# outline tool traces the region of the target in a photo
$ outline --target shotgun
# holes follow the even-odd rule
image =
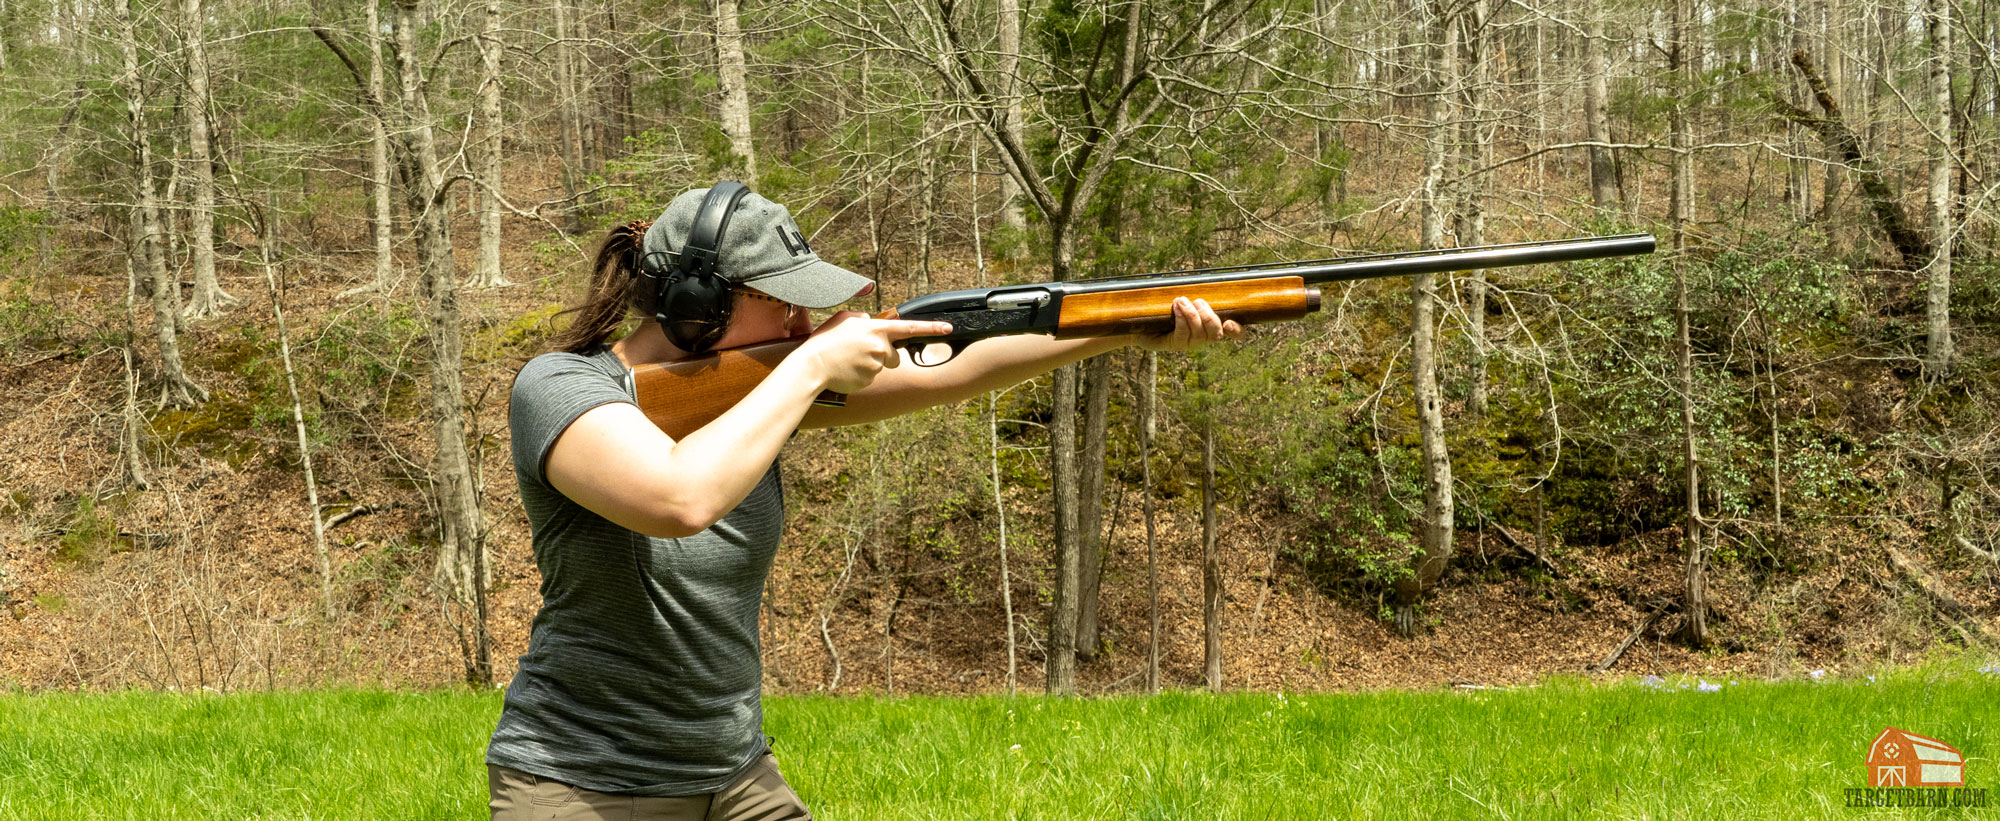
[[[946,291],[918,297],[881,313],[878,317],[951,322],[954,331],[945,336],[908,338],[899,343],[918,367],[941,365],[980,339],[1015,334],[1046,334],[1066,338],[1162,333],[1172,329],[1171,306],[1177,297],[1204,298],[1222,319],[1247,324],[1298,319],[1320,308],[1317,284],[1373,278],[1429,274],[1646,254],[1655,250],[1655,238],[1646,233],[1142,274],[1131,276]],[[644,413],[669,436],[679,439],[712,421],[740,401],[807,337],[800,336],[631,368],[626,382]],[[838,406],[844,403],[844,394],[823,392],[815,404]]]

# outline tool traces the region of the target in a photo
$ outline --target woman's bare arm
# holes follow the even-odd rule
[[[884,373],[866,388],[849,395],[845,408],[813,407],[799,426],[813,428],[860,424],[966,399],[984,392],[1008,387],[1073,362],[1133,344],[1157,350],[1187,350],[1209,341],[1243,336],[1243,327],[1234,321],[1222,321],[1204,300],[1179,300],[1174,307],[1175,330],[1156,336],[1122,336],[1064,340],[1038,335],[1011,336],[980,340],[949,361],[931,368],[907,364],[907,354],[901,354],[907,366]]]

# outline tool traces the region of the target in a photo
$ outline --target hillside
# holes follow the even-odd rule
[[[335,299],[358,273],[303,263],[284,266],[285,307],[315,439],[314,466],[329,525],[337,617],[321,617],[304,486],[266,289],[257,268],[233,267],[222,284],[244,302],[184,338],[193,372],[214,397],[195,411],[156,410],[146,401],[146,338],[138,340],[150,490],[121,485],[122,267],[116,256],[79,253],[64,273],[9,284],[9,354],[0,363],[0,436],[13,456],[0,470],[0,596],[0,684],[36,688],[281,688],[350,685],[437,688],[464,678],[458,635],[428,583],[436,536],[424,491],[429,429],[422,419],[419,327],[408,317],[413,277],[387,298]],[[987,693],[1005,689],[1007,661],[983,418],[972,406],[941,409],[880,428],[802,434],[783,456],[791,514],[763,616],[768,691]],[[1314,690],[1507,684],[1587,670],[1679,592],[1679,525],[1660,526],[1597,544],[1554,538],[1542,546],[1558,576],[1474,516],[1461,518],[1460,548],[1414,639],[1400,639],[1384,616],[1383,591],[1349,568],[1301,559],[1324,525],[1264,493],[1237,492],[1221,505],[1227,687]],[[1715,563],[1711,583],[1716,647],[1693,653],[1667,637],[1677,618],[1666,614],[1619,659],[1614,674],[1720,673],[1781,679],[1813,669],[1860,669],[1906,661],[1965,641],[1905,577],[1885,564],[1883,544],[1905,544],[1987,626],[1998,611],[1993,567],[1920,549],[1923,534],[1874,518],[1822,517],[1785,532],[1787,560],[1776,565],[1746,555]],[[576,288],[576,266],[549,252],[545,227],[510,220],[506,250],[511,287],[466,295],[467,382],[493,566],[492,627],[501,682],[524,649],[538,582],[509,464],[504,404],[510,375],[541,343],[537,323]],[[1186,425],[1164,425],[1159,540],[1165,684],[1192,687],[1201,679],[1200,525]],[[1146,558],[1137,487],[1117,479],[1131,431],[1115,432],[1101,655],[1080,666],[1080,689],[1096,694],[1143,688],[1147,637]],[[1002,454],[1022,688],[1039,689],[1049,593],[1046,491],[1035,486],[1040,451]],[[1857,364],[1809,391],[1875,395],[1907,382],[1885,365]],[[1329,331],[1316,319],[1263,332],[1231,357],[1284,357],[1288,345]],[[1002,414],[1032,413],[1034,387],[1010,392]],[[939,266],[940,287],[972,277],[966,259]],[[1003,424],[1003,446],[1033,447],[1031,429]],[[1515,516],[1514,537],[1537,543]]]

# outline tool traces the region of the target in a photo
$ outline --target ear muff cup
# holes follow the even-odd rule
[[[652,275],[655,286],[649,308],[674,346],[696,354],[710,349],[726,331],[734,305],[733,287],[719,269],[719,248],[735,208],[750,192],[746,185],[732,181],[721,181],[707,192],[694,218],[689,237],[663,276],[653,261],[660,253],[643,255],[639,272]]]
[[[666,283],[660,300],[661,310],[655,315],[668,337],[677,347],[690,352],[706,352],[725,333],[733,312],[734,291],[726,279],[717,274],[682,275]]]

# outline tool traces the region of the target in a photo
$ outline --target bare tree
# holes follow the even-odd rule
[[[732,153],[740,159],[745,180],[753,184],[757,178],[757,161],[752,135],[747,84],[746,62],[740,25],[738,0],[714,0],[714,33],[717,56],[717,68],[721,89],[719,112],[721,127],[730,140]]]
[[[1608,112],[1608,62],[1606,51],[1604,19],[1606,0],[1588,0],[1586,11],[1586,28],[1583,36],[1585,49],[1584,118],[1588,139],[1595,144],[1588,149],[1592,204],[1600,210],[1614,209],[1620,204],[1612,151],[1608,146],[1611,140]]]
[[[567,0],[559,0],[554,7],[556,30],[556,93],[562,126],[563,171],[562,177],[566,199],[567,230],[575,234],[582,230],[582,206],[577,200],[582,194],[586,171],[585,167],[578,69],[579,48],[573,35],[571,12]]]
[[[1876,224],[1897,251],[1904,266],[1914,271],[1934,258],[1930,238],[1911,224],[1888,174],[1866,151],[1863,138],[1853,130],[1811,57],[1805,51],[1793,51],[1790,62],[1805,79],[1823,113],[1816,116],[1801,109],[1774,92],[1766,92],[1765,99],[1783,117],[1812,129],[1827,147],[1855,176],[1860,195],[1867,204]]]
[[[154,321],[161,362],[161,404],[185,407],[207,401],[207,391],[187,377],[180,353],[177,321],[180,307],[179,285],[167,268],[160,227],[161,217],[154,177],[151,136],[144,101],[148,98],[138,56],[139,36],[133,22],[132,0],[118,0],[115,6],[123,64],[120,81],[125,95],[135,164],[134,173],[137,207],[132,222],[137,230],[133,247],[150,274]]]
[[[1493,128],[1488,103],[1492,70],[1489,45],[1490,33],[1488,0],[1469,0],[1469,6],[1460,18],[1467,75],[1461,86],[1458,153],[1456,222],[1459,245],[1485,245],[1486,225],[1486,202],[1491,179],[1484,169],[1492,165]],[[1466,313],[1467,335],[1472,343],[1468,376],[1467,411],[1474,420],[1484,417],[1488,401],[1486,317],[1487,287],[1486,271],[1480,270],[1469,273]]]
[[[1010,139],[1017,144],[1024,144],[1022,91],[1020,73],[1022,17],[1022,0],[997,0],[997,34],[999,57],[997,69],[998,79],[996,93],[1002,105],[1002,128],[1008,131]],[[1001,214],[1004,225],[1018,233],[1026,230],[1025,216],[1021,203],[1022,187],[1012,174],[1002,175],[1001,198]],[[1014,257],[1024,257],[1025,245],[1016,243]]]
[[[391,182],[394,172],[390,162],[390,141],[387,129],[386,93],[381,44],[380,0],[367,0],[365,20],[368,61],[365,101],[369,113],[370,143],[370,200],[372,207],[371,229],[374,246],[374,275],[369,290],[386,291],[391,287],[394,266],[393,251],[394,220],[392,215]]]
[[[183,18],[188,96],[184,109],[193,185],[194,202],[190,214],[191,252],[194,286],[184,310],[186,318],[196,321],[217,317],[227,307],[241,301],[222,290],[217,279],[214,236],[216,199],[209,121],[211,102],[202,0],[186,0]]]
[[[1006,510],[999,464],[1000,445],[998,437],[998,400],[1001,392],[991,392],[984,397],[985,419],[988,435],[988,464],[994,499],[999,564],[1000,588],[1005,626],[1007,663],[1006,682],[1008,695],[1014,695],[1017,689],[1017,643],[1011,588]],[[983,254],[979,202],[979,181],[981,173],[977,142],[971,145],[970,201],[970,225],[978,287],[985,287],[987,283],[986,261]]]
[[[473,288],[490,288],[510,285],[500,268],[501,220],[499,193],[502,186],[503,135],[501,118],[502,50],[499,0],[486,0],[482,7],[482,29],[479,39],[482,71],[479,92],[479,120],[482,126],[478,155],[480,184],[478,214],[480,231],[478,262],[467,284]]]
[[[1420,527],[1420,555],[1413,576],[1395,582],[1397,627],[1405,637],[1415,632],[1415,607],[1422,593],[1437,582],[1451,557],[1455,514],[1450,460],[1444,439],[1442,400],[1437,382],[1434,274],[1423,274],[1412,278],[1412,371],[1421,442],[1421,468],[1425,508]],[[1457,0],[1425,0],[1430,86],[1422,200],[1422,248],[1443,248],[1449,201],[1443,187],[1454,83],[1459,82]]]
[[[1951,181],[1952,151],[1952,109],[1950,0],[1928,0],[1927,29],[1929,91],[1932,96],[1931,122],[1927,123],[1929,134],[1929,184],[1927,199],[1932,256],[1926,263],[1927,285],[1927,367],[1937,373],[1948,372],[1953,362],[1954,354],[1950,323],[1950,296],[1954,234]]]
[[[308,510],[314,543],[314,552],[319,581],[323,617],[331,623],[336,614],[332,588],[331,560],[325,537],[325,521],[322,516],[311,449],[290,346],[288,329],[278,285],[276,254],[278,209],[267,207],[257,221],[260,256],[280,346],[281,360],[307,493]]]
[[[1081,455],[1079,467],[1077,546],[1078,583],[1077,654],[1082,660],[1094,660],[1101,642],[1099,616],[1103,562],[1103,506],[1108,432],[1109,400],[1112,379],[1109,355],[1100,355],[1083,362]]]
[[[1699,648],[1707,642],[1706,616],[1707,600],[1704,533],[1708,526],[1701,513],[1700,470],[1693,405],[1694,395],[1687,275],[1688,232],[1692,218],[1693,178],[1692,132],[1687,108],[1694,95],[1695,60],[1691,54],[1696,0],[1674,0],[1669,52],[1670,74],[1676,84],[1672,113],[1673,181],[1670,206],[1672,259],[1675,284],[1677,325],[1676,366],[1683,444],[1686,520],[1683,532],[1686,557],[1684,578],[1685,618],[1682,635],[1688,643]]]
[[[1168,98],[1159,75],[1207,58],[1218,48],[1205,35],[1210,19],[1226,10],[1237,16],[1244,11],[1225,0],[1194,9],[1159,5],[1142,0],[1125,4],[1123,26],[1103,32],[1105,53],[1118,58],[1055,66],[1065,87],[1084,97],[1085,121],[1056,132],[1065,142],[1048,155],[1037,154],[1009,125],[1008,102],[991,82],[993,74],[970,43],[957,5],[946,0],[911,0],[890,5],[893,31],[856,19],[842,21],[871,47],[907,54],[938,74],[946,100],[969,109],[975,126],[999,154],[1003,168],[1021,189],[1025,200],[1045,217],[1050,237],[1050,278],[1060,281],[1072,278],[1081,221],[1120,155],[1142,130],[1153,127]],[[1047,689],[1053,693],[1073,693],[1079,591],[1076,366],[1065,366],[1054,373],[1050,430],[1057,573],[1048,647]],[[1122,33],[1122,42],[1107,39]]]
[[[1828,88],[1829,96],[1842,105],[1847,105],[1847,68],[1846,11],[1841,0],[1821,0],[1820,7],[1823,18],[1821,63],[1827,67],[1831,82]],[[1819,218],[1824,222],[1832,217],[1840,197],[1843,178],[1839,162],[1826,162]]]
[[[136,297],[138,285],[137,259],[140,252],[129,242],[125,262],[126,275],[124,344],[122,350],[125,384],[125,393],[122,417],[121,448],[124,457],[121,461],[126,484],[143,489],[151,486],[146,473],[142,451],[143,423],[138,409],[136,356],[134,351],[137,334]],[[138,232],[128,232],[128,240],[136,240]]]
[[[422,290],[428,306],[427,333],[431,362],[430,395],[436,451],[434,463],[440,546],[434,581],[455,603],[472,605],[472,624],[460,630],[472,633],[466,661],[466,679],[476,684],[491,683],[492,673],[485,612],[484,537],[465,440],[460,320],[449,224],[449,189],[433,136],[425,77],[416,52],[416,0],[397,0],[395,25],[396,55],[401,85],[398,132],[409,167],[407,201],[417,225],[416,243]]]
[[[1223,685],[1222,617],[1225,593],[1221,576],[1217,509],[1219,501],[1216,485],[1215,446],[1217,422],[1214,415],[1214,397],[1206,370],[1197,366],[1197,382],[1203,396],[1204,412],[1200,421],[1202,485],[1203,607],[1204,669],[1204,685],[1212,692],[1221,692]]]
[[[1151,458],[1153,441],[1156,431],[1156,391],[1158,379],[1158,361],[1156,352],[1147,351],[1142,354],[1142,364],[1138,382],[1140,423],[1138,435],[1142,477],[1141,493],[1146,541],[1149,615],[1147,683],[1149,693],[1158,693],[1160,689],[1161,630],[1159,600],[1159,584],[1154,489]]]
[[[380,0],[366,0],[363,39],[367,49],[367,64],[365,72],[355,61],[333,32],[320,20],[318,2],[313,3],[311,28],[316,37],[342,62],[356,86],[359,103],[364,113],[369,131],[369,173],[367,188],[371,211],[370,221],[374,250],[372,276],[367,282],[338,294],[341,299],[370,293],[387,292],[393,285],[394,267],[393,252],[394,222],[392,214],[391,181],[396,169],[390,163],[391,147],[388,126],[389,116],[381,46]]]

